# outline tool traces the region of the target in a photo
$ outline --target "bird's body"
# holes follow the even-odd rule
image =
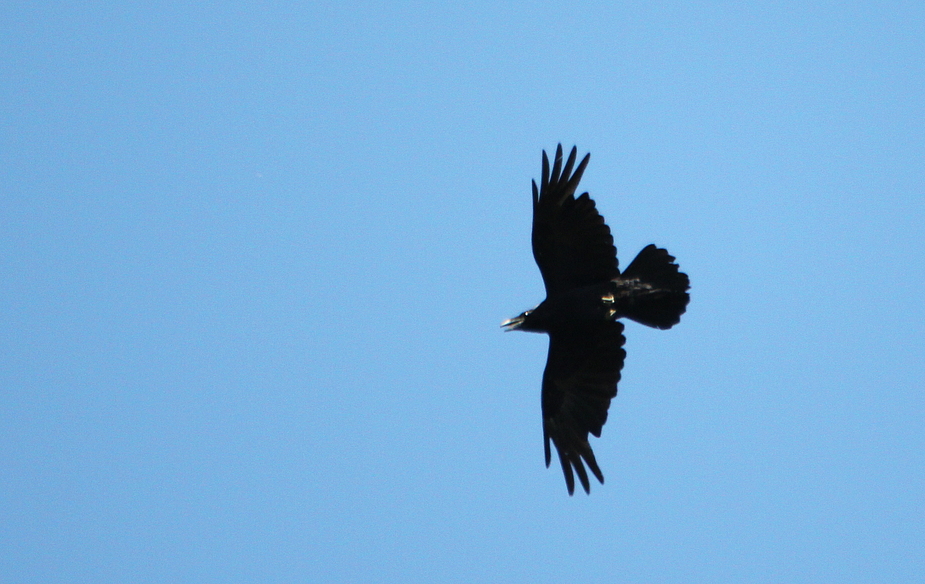
[[[525,331],[550,333],[554,331],[573,328],[581,324],[592,325],[607,320],[611,320],[609,304],[605,299],[608,294],[609,285],[591,285],[564,291],[554,296],[550,296],[535,308],[531,310],[523,325],[518,328]]]
[[[546,466],[551,461],[550,440],[557,449],[570,495],[574,492],[574,470],[587,493],[590,487],[585,464],[602,484],[604,479],[588,442],[588,433],[600,437],[611,399],[615,396],[625,355],[623,324],[616,319],[626,317],[654,328],[667,329],[677,323],[687,307],[689,283],[687,276],[679,271],[668,252],[651,245],[644,248],[624,272],[620,272],[610,231],[587,193],[576,198],[574,194],[591,155],[586,155],[572,174],[577,152],[574,147],[563,169],[561,144],[557,150],[551,175],[547,155],[543,152],[543,174],[540,188],[533,182],[533,253],[544,279],[548,297],[537,307],[503,323],[505,329],[547,333],[551,338],[542,387],[542,404]]]

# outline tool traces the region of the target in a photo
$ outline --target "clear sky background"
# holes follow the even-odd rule
[[[588,2],[565,3],[429,2],[231,3],[6,3],[0,10],[0,581],[14,583],[257,582],[705,582],[913,582],[925,573],[925,259],[925,5],[921,2]],[[560,469],[544,467],[539,395],[547,338],[501,331],[499,323],[542,301],[545,292],[530,250],[530,180],[540,176],[541,151],[559,143],[593,154],[583,182],[613,230],[623,267],[651,241],[670,250],[692,281],[691,303],[680,325],[668,332],[627,324],[627,360],[602,438],[591,440],[607,482],[569,498]]]

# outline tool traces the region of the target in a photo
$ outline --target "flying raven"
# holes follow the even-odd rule
[[[644,248],[624,271],[620,272],[612,235],[587,192],[575,197],[576,189],[589,161],[590,153],[575,167],[577,149],[573,148],[563,168],[563,151],[559,144],[551,173],[547,156],[543,151],[541,187],[533,183],[533,253],[544,280],[547,296],[539,306],[501,324],[507,330],[519,330],[548,334],[550,339],[547,363],[542,382],[542,410],[546,467],[550,465],[550,440],[556,446],[570,496],[574,493],[574,470],[587,494],[590,489],[586,465],[602,485],[604,480],[588,440],[588,433],[600,438],[611,400],[616,395],[625,356],[622,317],[659,329],[668,329],[678,323],[689,301],[689,279],[678,267],[667,251],[650,244]]]

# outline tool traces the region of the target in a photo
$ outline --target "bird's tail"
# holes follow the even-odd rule
[[[624,313],[626,317],[645,325],[660,329],[668,329],[678,323],[689,302],[689,295],[687,291],[690,287],[688,276],[680,271],[674,262],[675,258],[665,250],[650,244],[643,249],[619,277],[618,284],[622,289],[625,285],[633,291],[625,297]]]

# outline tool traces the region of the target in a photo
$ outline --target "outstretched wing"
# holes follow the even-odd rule
[[[604,480],[588,441],[588,433],[599,437],[606,420],[610,403],[617,393],[617,386],[625,357],[623,324],[617,321],[608,321],[585,327],[551,333],[548,357],[542,385],[542,408],[546,467],[551,463],[550,440],[557,449],[570,496],[574,491],[574,470],[586,492],[591,492],[585,464],[600,482]]]
[[[532,244],[534,256],[542,274],[548,297],[561,291],[607,281],[619,275],[616,251],[610,230],[597,210],[594,201],[585,193],[576,198],[574,194],[591,155],[586,155],[572,173],[578,150],[573,147],[564,168],[561,143],[557,148],[551,175],[547,156],[544,150],[541,185],[540,189],[533,181],[533,221]]]

